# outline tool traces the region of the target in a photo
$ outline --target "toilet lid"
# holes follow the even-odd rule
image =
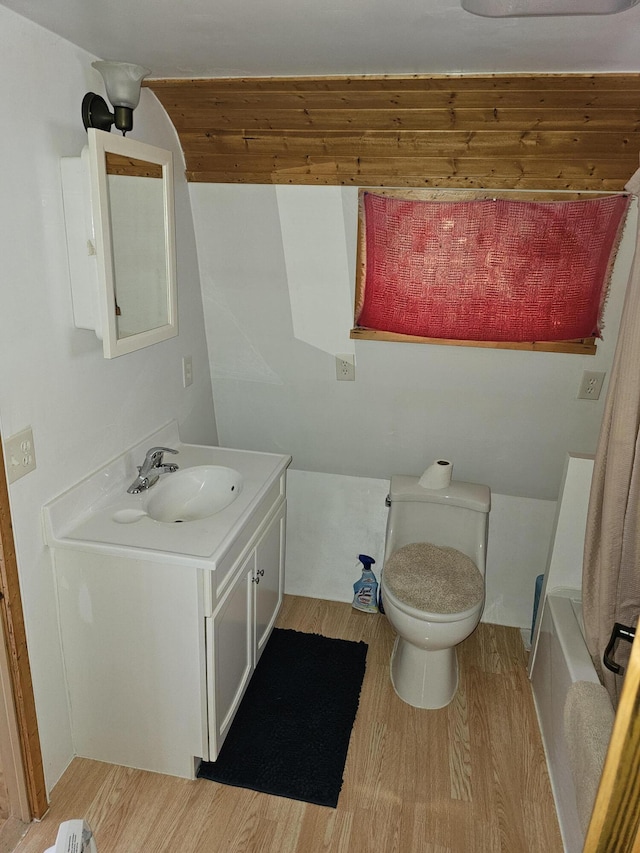
[[[473,560],[455,548],[437,546],[431,543],[413,543],[395,550],[384,567],[385,584],[394,596],[406,604],[417,609],[435,613],[457,613],[465,611],[482,601],[484,594],[484,579]]]

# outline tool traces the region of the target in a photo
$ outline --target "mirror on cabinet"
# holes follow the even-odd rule
[[[129,138],[89,128],[88,145],[80,158],[62,158],[63,186],[75,325],[93,329],[103,342],[104,357],[111,358],[131,352],[177,335],[177,302],[172,153]],[[78,239],[78,230],[84,226],[84,240]]]

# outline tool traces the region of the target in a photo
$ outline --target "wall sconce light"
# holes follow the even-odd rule
[[[513,17],[586,15],[615,14],[626,10],[636,5],[640,0],[462,0],[462,7],[467,11],[479,15],[489,17]]]
[[[91,65],[100,72],[104,80],[107,95],[114,108],[114,113],[111,113],[105,100],[100,96],[92,92],[86,94],[82,103],[82,116],[85,129],[92,127],[109,132],[113,123],[124,135],[133,128],[133,111],[139,103],[142,79],[151,73],[149,69],[135,64],[111,61],[95,61]]]

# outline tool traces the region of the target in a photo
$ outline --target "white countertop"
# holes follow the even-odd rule
[[[282,476],[291,461],[291,456],[201,445],[183,444],[178,438],[177,425],[173,423],[154,434],[69,489],[43,507],[45,541],[52,548],[71,548],[120,556],[191,565],[195,563],[214,569],[236,538],[263,498]],[[181,469],[203,465],[219,465],[236,469],[243,477],[242,491],[232,503],[216,514],[203,519],[176,524],[157,521],[144,514],[131,523],[124,523],[114,520],[114,515],[122,510],[143,510],[153,493],[153,485],[148,491],[135,495],[128,494],[126,490],[137,474],[136,465],[142,463],[147,449],[158,444],[178,450],[178,455],[166,459],[178,464]],[[164,473],[160,479],[173,476]]]

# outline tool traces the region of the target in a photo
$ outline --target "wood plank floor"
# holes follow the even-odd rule
[[[99,853],[202,853],[314,853],[321,850],[331,853],[411,853],[530,853],[561,853],[562,847],[529,683],[525,670],[526,656],[518,629],[482,624],[459,648],[461,678],[458,692],[450,707],[436,711],[416,710],[400,701],[389,683],[388,666],[394,636],[385,617],[355,611],[347,604],[287,596],[278,626],[369,643],[367,669],[345,769],[344,782],[337,810],[202,781],[189,781],[76,758],[52,792],[50,810],[41,823],[32,826],[15,853],[40,853],[54,841],[60,821],[85,816],[95,832]]]

